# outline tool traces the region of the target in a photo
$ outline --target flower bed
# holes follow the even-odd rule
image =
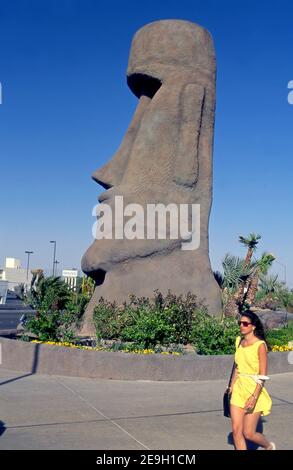
[[[293,347],[291,346],[285,345],[281,346],[277,345],[273,345],[275,346],[272,346],[272,352],[280,352],[293,351]]]
[[[113,352],[113,349],[100,346],[95,346],[95,347],[79,345],[67,342],[57,342],[49,341],[45,342],[37,340],[33,340],[32,343],[51,345],[58,346],[74,348],[83,350],[104,351]],[[132,350],[125,348],[127,349],[120,349],[119,352],[133,353],[138,354],[154,354],[158,353],[155,350],[151,349],[136,349]],[[159,354],[172,355],[180,355],[183,353],[176,352],[172,352],[162,351],[164,352],[159,352]]]
[[[80,345],[67,342],[56,342],[50,341],[44,342],[46,341],[33,340],[32,343],[51,345],[58,346],[74,348],[84,350],[101,351],[112,352],[116,351],[111,348],[104,347],[100,346],[94,346],[96,347],[90,346]],[[179,352],[165,351],[159,352],[152,349],[130,349],[126,348],[124,349],[119,349],[119,352],[139,354],[156,354],[171,355],[175,355],[179,356],[183,354]],[[273,345],[271,349],[272,352],[286,352],[293,351],[293,346],[289,345]]]

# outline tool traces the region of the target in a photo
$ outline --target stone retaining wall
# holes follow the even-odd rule
[[[105,379],[126,380],[181,381],[214,380],[229,379],[233,359],[233,355],[204,356],[189,354],[182,356],[176,356],[156,354],[144,355],[116,352],[90,351],[64,347],[30,343],[0,337],[0,368],[30,373]],[[288,363],[288,352],[269,353],[269,366],[268,375],[293,371],[293,365]]]

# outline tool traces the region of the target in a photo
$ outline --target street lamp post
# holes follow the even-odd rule
[[[56,241],[52,240],[49,242],[54,244],[53,262],[53,274],[52,274],[54,278],[55,272],[55,265],[56,249]]]
[[[56,277],[57,275],[57,264],[60,264],[60,262],[56,260],[55,261],[55,272],[54,270]]]
[[[33,251],[26,251],[24,252],[28,255],[27,264],[26,279],[28,282],[28,275],[29,267],[29,263],[30,255],[33,254]]]

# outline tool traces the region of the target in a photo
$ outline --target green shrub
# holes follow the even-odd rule
[[[66,312],[69,314],[73,315],[75,318],[76,325],[79,326],[82,320],[82,317],[89,301],[87,295],[81,293],[77,294],[72,292],[72,296],[66,304]]]
[[[30,332],[35,334],[40,341],[52,341],[56,342],[61,341],[66,341],[71,342],[75,340],[75,336],[71,328],[75,321],[75,316],[65,311],[57,311],[42,312],[36,317],[30,318],[26,324],[26,332]]]
[[[145,349],[158,344],[169,344],[175,335],[175,327],[171,325],[163,312],[146,308],[147,309],[142,309],[137,312],[137,316],[133,324],[124,328],[121,334],[121,339],[125,341],[132,341],[134,344],[139,345]]]
[[[266,338],[269,348],[271,348],[275,345],[280,346],[286,345],[288,342],[293,340],[293,321],[286,326],[285,327],[273,330],[269,330],[266,334]]]
[[[63,280],[58,277],[49,277],[47,278],[41,277],[36,285],[32,286],[31,290],[25,302],[30,304],[37,312],[35,317],[31,317],[25,326],[24,336],[30,332],[34,333],[40,341],[58,341],[71,342],[75,340],[74,330],[79,324],[89,299],[87,295],[82,293],[81,290],[74,292]]]
[[[63,310],[66,306],[66,305],[70,300],[72,294],[68,285],[59,277],[50,277],[46,278],[41,278],[36,287],[32,288],[26,300],[26,303],[30,304],[32,308],[40,312],[45,312],[53,310]]]
[[[128,320],[128,312],[125,308],[123,312],[116,302],[110,302],[101,297],[97,305],[94,310],[93,318],[96,330],[96,335],[98,340],[105,339],[117,339],[121,337],[121,333]]]
[[[235,318],[226,318],[222,320],[209,316],[204,312],[200,312],[196,321],[193,322],[190,340],[196,349],[198,354],[208,355],[231,354],[235,353],[235,340],[239,334],[239,327]]]
[[[177,296],[169,291],[165,297],[156,289],[153,299],[131,295],[129,303],[124,302],[119,308],[115,302],[112,303],[100,298],[99,302],[94,311],[94,321],[98,339],[118,339],[128,342],[132,342],[134,349],[144,349],[153,348],[159,345],[167,346],[171,344],[187,344],[190,340],[193,322],[199,318],[199,311],[203,318],[206,314],[207,310],[197,298],[194,294],[187,293],[185,297],[182,295]]]
[[[148,348],[150,345],[154,345],[158,342],[164,342],[166,338],[172,334],[172,330],[163,312],[144,298],[138,298],[131,297],[130,304],[124,303],[121,309],[115,302],[112,303],[101,298],[94,311],[94,321],[96,328],[96,333],[98,340],[105,339],[120,339],[124,341],[133,342],[136,347]]]
[[[165,320],[172,328],[172,334],[169,338],[169,343],[175,343],[186,344],[190,342],[190,337],[193,321],[198,318],[199,312],[203,315],[208,311],[201,300],[198,300],[197,296],[188,292],[185,297],[182,294],[177,296],[169,291],[165,298],[162,295],[158,290],[156,290],[154,299],[158,310],[163,313]]]

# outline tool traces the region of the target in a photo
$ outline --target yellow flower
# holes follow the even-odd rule
[[[275,345],[272,348],[272,352],[282,352],[293,351],[293,347],[286,345],[281,346]]]

